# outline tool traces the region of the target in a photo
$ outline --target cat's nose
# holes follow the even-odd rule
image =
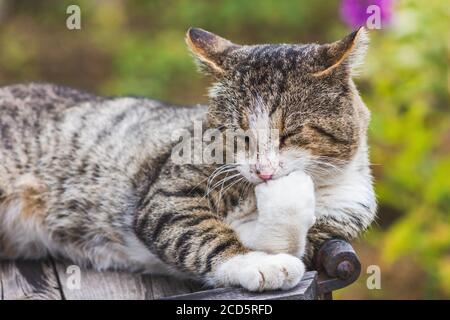
[[[274,173],[264,172],[257,171],[256,173],[259,178],[265,181],[270,180],[272,178],[273,174]]]
[[[264,174],[260,173],[262,174],[258,174],[258,177],[265,181],[270,180],[272,178],[273,174]]]

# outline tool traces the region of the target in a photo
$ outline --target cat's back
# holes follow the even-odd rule
[[[28,83],[30,84],[19,84],[2,87],[0,87],[0,135],[2,143],[0,146],[0,150],[5,151],[12,151],[17,149],[32,136],[36,136],[40,134],[42,129],[50,123],[55,121],[59,115],[65,110],[77,104],[87,101],[98,101],[102,98],[83,92],[66,87],[50,84]]]
[[[86,171],[101,170],[105,172],[110,170],[127,171],[131,176],[133,168],[137,170],[142,159],[158,158],[162,152],[170,152],[172,136],[175,130],[192,126],[192,120],[202,120],[206,111],[204,107],[173,106],[151,99],[131,97],[101,97],[66,87],[49,84],[31,84],[14,85],[0,88],[0,185],[4,186],[16,178],[31,172],[36,175],[63,179],[69,175],[82,177]]]
[[[166,117],[170,117],[177,125],[186,120],[201,118],[205,111],[205,107],[178,106],[170,105],[156,100],[139,97],[104,97],[78,90],[69,87],[45,83],[29,83],[0,87],[0,122],[3,128],[11,126],[25,130],[41,127],[49,122],[55,122],[60,121],[75,114],[83,115],[82,120],[88,119],[87,113],[100,122],[102,118],[120,111],[120,119],[124,121],[127,116],[139,115],[141,121],[150,121],[151,118],[155,123],[164,121]],[[171,124],[163,123],[167,126]]]
[[[85,92],[73,89],[68,87],[44,83],[29,83],[25,84],[18,84],[0,87],[0,112],[3,120],[13,120],[11,119],[6,119],[8,116],[20,121],[20,117],[27,115],[34,118],[34,114],[38,113],[42,116],[49,115],[70,107],[75,104],[87,101],[98,101],[103,98]]]
[[[29,140],[41,140],[45,135],[74,138],[83,141],[80,136],[85,136],[86,142],[98,134],[97,139],[101,140],[115,135],[118,139],[117,133],[131,135],[127,138],[133,138],[147,141],[151,144],[153,140],[160,140],[177,129],[191,125],[193,120],[201,120],[204,116],[206,110],[204,106],[174,106],[155,100],[138,97],[102,97],[67,87],[51,84],[30,83],[0,87],[0,133],[3,144],[0,149],[10,150]],[[127,143],[133,142],[128,139]]]

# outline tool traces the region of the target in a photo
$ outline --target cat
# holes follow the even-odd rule
[[[81,265],[89,265],[99,270],[120,269],[136,272],[160,273],[196,279],[212,286],[239,286],[252,291],[293,288],[301,279],[307,266],[311,268],[313,255],[325,240],[336,237],[352,240],[368,227],[375,217],[376,205],[369,163],[366,133],[370,116],[351,78],[363,58],[368,42],[366,31],[362,28],[331,44],[238,45],[202,29],[190,28],[185,39],[200,69],[214,78],[208,106],[174,106],[150,99],[126,97],[100,97],[58,85],[33,83],[7,86],[0,89],[0,257],[38,259],[48,255],[67,258]],[[280,135],[276,145],[260,149],[256,163],[214,164],[178,164],[173,161],[173,150],[177,144],[171,135],[181,127],[191,131],[194,121],[201,122],[206,128],[229,129],[277,129]]]

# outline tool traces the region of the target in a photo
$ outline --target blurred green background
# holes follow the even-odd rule
[[[356,80],[362,96],[373,114],[370,132],[371,157],[379,202],[379,217],[371,230],[354,243],[363,263],[362,275],[356,284],[337,292],[335,297],[344,299],[365,298],[407,299],[424,298],[450,298],[450,117],[449,94],[449,6],[447,1],[397,0],[395,4],[393,22],[387,29],[370,31],[371,44],[362,74]],[[206,88],[211,80],[197,74],[184,43],[184,34],[189,26],[202,27],[239,43],[298,42],[329,42],[339,39],[350,31],[339,16],[340,1],[323,0],[259,1],[116,0],[52,1],[0,0],[0,85],[33,81],[55,82],[106,95],[141,95],[181,104],[206,102]],[[66,28],[66,9],[69,4],[77,4],[81,7],[82,29],[71,31]],[[366,267],[377,264],[381,269],[381,290],[369,290],[366,285]]]

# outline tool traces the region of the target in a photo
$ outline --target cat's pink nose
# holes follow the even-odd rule
[[[256,174],[258,175],[257,176],[263,180],[266,181],[271,179],[273,175],[272,173],[264,173],[260,172]]]

